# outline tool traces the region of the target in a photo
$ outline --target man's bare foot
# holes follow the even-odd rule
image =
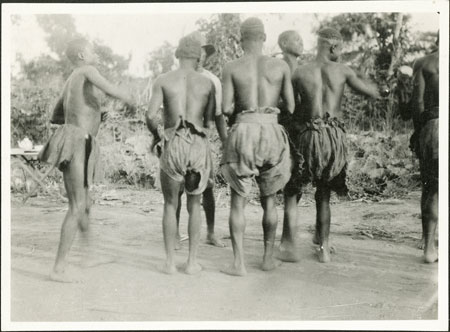
[[[295,249],[295,248],[282,245],[281,244],[277,252],[276,257],[280,260],[284,262],[297,262],[300,260],[299,255]]]
[[[226,244],[219,240],[215,235],[216,234],[208,234],[207,236],[206,243],[217,247],[226,247]]]
[[[424,259],[425,263],[433,263],[438,261],[438,255],[436,249],[430,249],[432,250],[427,250],[424,255]]]
[[[331,261],[330,252],[331,251],[327,248],[322,246],[323,247],[318,248],[317,251],[319,262],[323,263],[327,263]]]
[[[186,264],[185,272],[190,275],[196,274],[200,272],[203,269],[201,265],[197,263]]]
[[[318,236],[316,232],[312,240],[312,242],[317,245],[320,245],[320,241]],[[330,253],[332,254],[336,254],[337,252],[336,247],[334,245],[330,245],[329,250],[330,248]]]
[[[164,263],[160,268],[160,269],[163,273],[171,275],[176,273],[177,271],[176,266],[173,264]]]
[[[282,262],[273,258],[269,258],[271,259],[267,259],[263,260],[262,266],[261,267],[263,271],[268,271],[273,270],[282,264]]]
[[[82,283],[83,281],[82,279],[73,275],[71,275],[64,270],[62,271],[57,271],[53,270],[50,274],[49,276],[50,280],[58,282],[67,283]]]
[[[247,272],[244,265],[237,267],[233,264],[233,265],[228,266],[221,270],[221,272],[232,276],[243,276],[247,275]]]

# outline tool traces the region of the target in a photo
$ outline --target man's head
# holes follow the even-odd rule
[[[287,30],[289,31],[285,31],[279,35],[278,40],[278,44],[280,48],[283,52],[284,53],[292,54],[296,56],[300,56],[302,54],[303,50],[303,41],[301,37],[296,31],[292,30]]]
[[[240,29],[241,38],[241,42],[254,41],[263,43],[266,39],[266,34],[265,34],[263,22],[259,19],[255,17],[251,17],[242,22]]]
[[[68,58],[72,63],[76,65],[83,64],[97,64],[98,58],[91,43],[85,39],[81,38],[78,38],[71,41],[68,45],[65,53]]]
[[[200,59],[202,51],[202,47],[201,42],[192,36],[188,35],[180,39],[179,44],[175,53],[176,58],[181,59]]]
[[[200,32],[196,31],[195,31],[188,35],[189,36],[196,40],[200,42],[201,46],[201,56],[199,62],[199,64],[202,68],[207,58],[216,52],[214,45],[207,43],[206,39]]]
[[[323,28],[318,33],[318,51],[328,55],[331,61],[337,61],[341,53],[342,49],[342,43],[343,39],[341,34],[336,30],[332,28]]]

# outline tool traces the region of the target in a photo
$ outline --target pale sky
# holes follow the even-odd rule
[[[166,41],[176,46],[181,37],[196,29],[196,21],[201,18],[210,18],[210,14],[184,14],[159,15],[155,14],[129,15],[73,15],[78,32],[86,35],[91,39],[98,39],[110,47],[118,54],[126,56],[131,53],[130,73],[136,76],[147,76],[146,61],[149,52],[156,49]],[[263,20],[267,36],[266,47],[266,53],[278,52],[277,43],[278,36],[283,30],[293,29],[298,31],[304,40],[304,46],[306,51],[314,47],[315,38],[312,34],[313,28],[317,26],[318,22],[315,14],[285,14],[281,16],[276,14],[254,14],[246,13],[241,15],[241,20],[251,16],[257,16]],[[19,52],[27,61],[41,54],[50,53],[44,40],[45,34],[39,26],[34,15],[20,15],[20,24],[11,26],[12,60]],[[412,13],[411,31],[437,31],[439,27],[439,15],[432,13]],[[17,71],[17,65],[13,66],[13,72]],[[327,16],[322,13],[320,17]]]

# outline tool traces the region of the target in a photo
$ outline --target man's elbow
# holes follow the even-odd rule
[[[210,120],[206,121],[206,128],[209,130],[213,130],[215,128],[215,124],[214,120]]]
[[[222,113],[224,115],[228,117],[232,115],[233,113],[233,108],[231,107],[227,108],[223,108]]]

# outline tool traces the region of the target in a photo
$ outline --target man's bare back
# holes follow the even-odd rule
[[[341,117],[341,103],[346,83],[358,92],[370,95],[376,97],[378,93],[376,89],[361,82],[354,71],[345,65],[331,61],[326,61],[316,60],[298,67],[293,76],[294,91],[300,95],[301,103],[301,116],[303,120],[311,119],[317,117],[323,117],[327,112],[332,117]]]
[[[284,98],[285,94],[282,91],[289,82],[289,68],[287,64],[281,60],[261,55],[247,55],[226,65],[224,71],[228,71],[231,76],[234,86],[234,90],[239,92],[234,93],[235,101],[235,112],[236,114],[249,109],[266,106],[271,107],[278,107],[280,93]],[[229,110],[228,105],[224,105],[224,110]]]
[[[171,128],[176,124],[180,117],[192,123],[201,127],[214,120],[211,110],[206,106],[215,100],[210,98],[214,91],[214,87],[211,80],[191,69],[179,69],[162,75],[155,83],[161,90],[163,95],[164,113],[163,122],[164,120],[164,128]]]

